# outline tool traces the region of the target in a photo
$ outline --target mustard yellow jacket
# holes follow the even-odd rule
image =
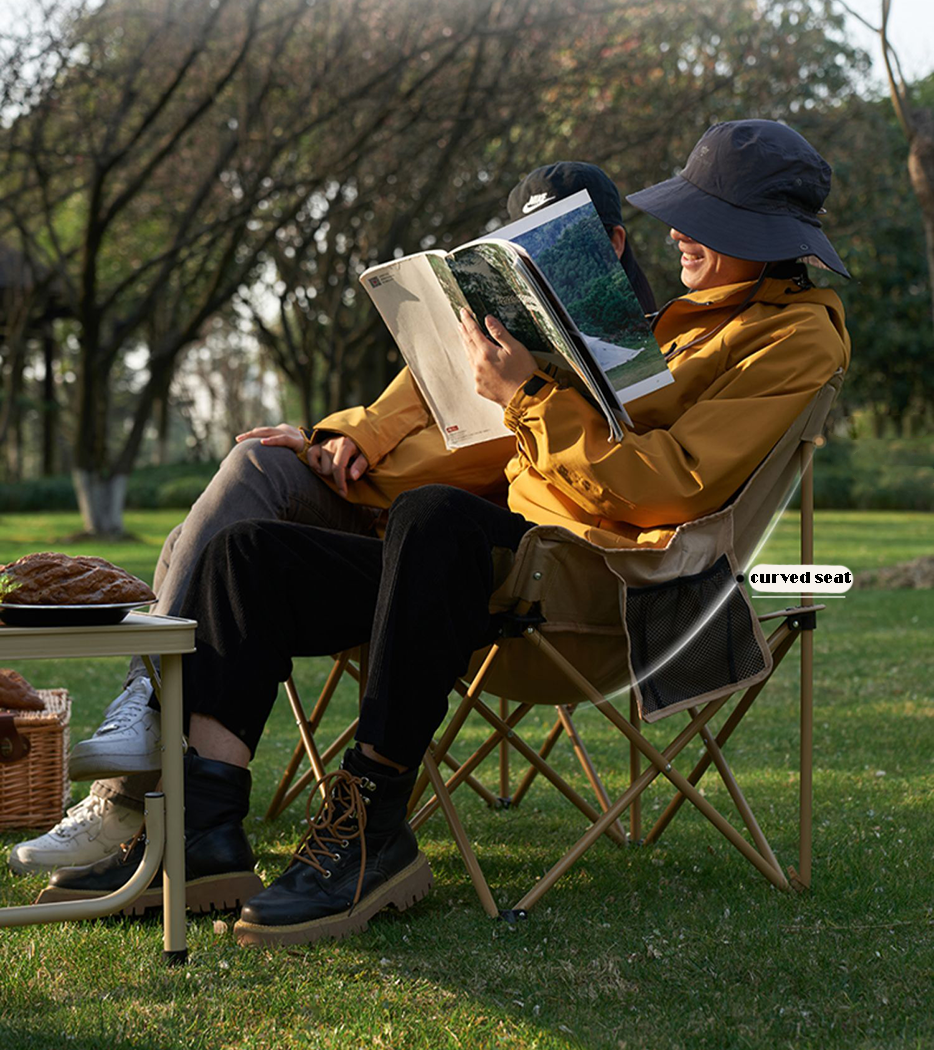
[[[661,313],[654,332],[666,354],[711,333],[670,360],[674,383],[626,405],[633,422],[621,443],[609,442],[605,418],[573,388],[550,379],[534,396],[520,389],[506,408],[503,420],[514,435],[449,453],[408,369],[404,369],[372,405],[338,412],[321,421],[316,430],[350,436],[370,463],[370,471],[350,487],[350,501],[384,509],[402,492],[427,483],[446,483],[502,502],[534,523],[561,525],[601,546],[664,546],[677,525],[718,509],[742,484],[829,377],[849,363],[850,345],[839,297],[827,289],[799,289],[791,280],[767,279],[741,314],[730,319],[753,285],[744,283],[691,293],[670,302]]]

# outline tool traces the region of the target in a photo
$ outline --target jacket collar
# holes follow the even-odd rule
[[[690,330],[694,331],[717,324],[722,318],[714,316],[722,310],[737,309],[748,296],[757,282],[748,281],[687,293],[671,300],[660,309],[653,321],[653,329],[664,351],[667,342]],[[819,303],[825,306],[833,313],[842,312],[837,296],[833,291],[816,287],[800,288],[791,278],[765,278],[748,303],[765,302],[779,306],[802,302]]]

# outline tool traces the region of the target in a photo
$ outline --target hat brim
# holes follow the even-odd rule
[[[821,229],[787,214],[766,214],[735,206],[700,189],[682,177],[676,176],[663,182],[626,196],[628,202],[712,250],[738,258],[766,262],[815,256],[829,269],[845,277],[851,276]]]

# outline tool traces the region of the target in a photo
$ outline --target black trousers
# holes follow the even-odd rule
[[[487,608],[493,588],[493,548],[515,549],[532,523],[481,498],[447,486],[429,485],[401,495],[390,509],[385,540],[285,522],[254,520],[227,527],[210,542],[196,565],[180,615],[198,620],[196,653],[184,657],[185,712],[214,716],[254,752],[282,681],[291,674],[293,657],[331,654],[370,641],[369,671],[356,738],[406,767],[417,765],[447,711],[447,698],[456,678],[465,672],[473,652],[494,640],[498,629]]]

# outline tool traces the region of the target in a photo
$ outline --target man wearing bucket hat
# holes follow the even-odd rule
[[[607,448],[605,422],[580,396],[539,372],[528,382],[536,363],[524,348],[498,325],[495,347],[470,317],[464,318],[465,337],[482,393],[505,403],[505,421],[517,435],[520,454],[510,465],[509,507],[534,522],[565,525],[596,543],[607,545],[665,545],[676,525],[717,509],[740,487],[803,408],[834,372],[849,365],[850,344],[838,295],[811,285],[805,263],[817,264],[846,277],[847,270],[821,228],[820,217],[830,186],[831,168],[798,132],[772,120],[744,120],[715,125],[700,138],[680,175],[628,196],[627,200],[666,223],[680,253],[681,280],[690,291],[663,306],[654,319],[654,332],[668,359],[676,382],[627,405],[634,424],[621,443]]]
[[[805,252],[846,273],[816,226],[830,171],[801,137],[780,125],[752,120],[710,129],[691,158],[715,152],[718,164],[690,163],[678,180],[651,189],[653,208],[681,224],[670,233],[681,249],[682,277],[691,291],[662,309],[655,327],[672,362],[675,383],[628,405],[633,422],[620,443],[607,443],[606,420],[577,390],[537,370],[529,352],[493,318],[485,319],[497,342],[489,340],[466,311],[461,328],[479,392],[503,406],[505,422],[516,436],[507,470],[509,510],[449,484],[428,483],[401,493],[389,508],[385,540],[279,521],[243,522],[221,531],[199,558],[180,613],[198,620],[197,649],[185,662],[185,698],[191,717],[186,787],[212,784],[226,805],[225,816],[204,829],[193,806],[186,841],[192,907],[219,898],[221,884],[245,873],[231,866],[252,864],[241,822],[249,800],[248,765],[293,656],[331,653],[370,640],[369,670],[354,747],[324,785],[328,796],[284,874],[246,904],[235,931],[241,943],[300,943],[354,932],[389,903],[404,909],[427,893],[432,876],[405,820],[406,802],[425,750],[446,712],[447,695],[474,652],[497,636],[489,608],[495,566],[533,524],[556,524],[601,546],[665,546],[676,525],[718,508],[740,486],[830,376],[848,363],[849,344],[837,295],[813,288],[796,258]],[[87,869],[66,869],[53,876],[49,899],[110,891],[135,867],[131,859]],[[731,176],[740,160],[760,183],[754,198]],[[671,213],[670,202],[686,198],[694,206]],[[545,191],[533,185],[522,209]],[[719,224],[731,227],[731,240],[719,239]],[[782,238],[792,228],[800,232],[795,243]]]
[[[785,125],[766,120],[742,120],[715,125],[704,134],[692,152],[684,169],[671,179],[626,196],[627,201],[713,251],[751,262],[770,262],[799,259],[810,260],[848,278],[848,272],[822,230],[819,215],[824,213],[823,203],[830,191],[831,168],[801,135]]]

